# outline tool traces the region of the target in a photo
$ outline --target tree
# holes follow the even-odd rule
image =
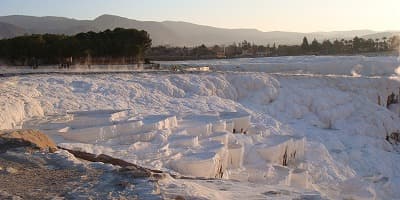
[[[359,52],[361,47],[362,41],[362,39],[356,36],[356,37],[353,38],[353,45],[352,47],[354,48],[352,48],[354,52]]]
[[[320,46],[321,46],[319,42],[315,39],[314,39],[311,44],[310,46],[310,50],[315,53],[318,53],[320,50]]]
[[[8,39],[0,40],[0,58],[12,64],[25,64],[30,60],[41,60],[43,64],[58,64],[67,58],[73,57],[78,58],[85,58],[89,55],[93,57],[122,58],[128,57],[132,60],[142,60],[144,55],[145,51],[151,47],[151,39],[148,33],[144,31],[139,31],[135,29],[127,29],[117,28],[112,31],[108,30],[98,33],[92,32],[82,33],[72,36],[50,34],[38,35],[29,35]]]
[[[399,50],[400,44],[400,36],[393,36],[390,43],[391,49],[395,50]]]
[[[304,52],[307,52],[309,49],[309,45],[307,37],[305,37],[304,36],[303,41],[301,45],[301,47]]]
[[[383,42],[383,46],[382,44],[383,47],[384,52],[385,51],[388,50],[387,37],[382,37]]]
[[[331,40],[324,40],[321,46],[321,50],[322,49],[324,54],[329,54],[333,52],[333,44],[329,41]]]
[[[250,42],[247,42],[245,39],[241,44],[240,47],[244,50],[248,50],[252,47],[251,46]]]
[[[333,53],[335,54],[344,53],[344,39],[340,40],[339,42],[339,40],[335,40],[333,43]]]

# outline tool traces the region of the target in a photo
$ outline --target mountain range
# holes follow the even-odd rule
[[[277,31],[265,32],[255,29],[234,29],[220,28],[184,22],[172,21],[165,21],[161,22],[151,21],[140,21],[112,15],[103,15],[98,17],[93,20],[80,20],[68,18],[47,16],[43,17],[16,15],[0,16],[0,38],[9,38],[26,34],[40,34],[47,33],[71,35],[82,32],[95,31],[95,32],[118,27],[125,28],[133,28],[147,31],[150,35],[153,41],[153,46],[159,45],[182,46],[193,46],[203,44],[207,45],[224,44],[231,44],[234,42],[239,42],[245,40],[257,44],[300,44],[302,40],[305,36],[311,40],[315,38],[319,40],[328,39],[348,39],[356,36],[375,39],[376,38],[389,37],[400,32],[396,31],[380,32],[369,30],[335,31],[331,32],[314,32],[310,33],[290,32]]]

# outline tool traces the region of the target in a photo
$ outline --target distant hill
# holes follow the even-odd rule
[[[263,32],[256,29],[228,29],[194,24],[185,22],[169,21],[160,22],[150,21],[139,21],[112,15],[102,15],[93,20],[79,20],[61,17],[40,17],[16,15],[0,17],[0,38],[6,38],[29,33],[48,33],[72,35],[80,32],[95,31],[101,31],[118,27],[125,28],[134,28],[148,31],[153,41],[153,45],[190,46],[204,44],[208,45],[221,44],[228,44],[245,40],[258,44],[299,44],[304,36],[308,37],[310,41],[314,38],[320,40],[342,38],[348,39],[357,36],[381,34],[370,30],[340,31],[307,33],[274,31],[270,32]],[[3,26],[8,28],[2,28]]]
[[[344,38],[353,38],[356,36],[361,36],[373,34],[377,33],[375,31],[367,30],[353,30],[351,31],[340,31],[322,32],[314,32],[314,34],[318,35],[322,35],[326,37],[333,38],[341,39]]]
[[[0,22],[3,22],[17,26],[25,29],[32,33],[44,33],[67,34],[75,34],[80,32],[84,32],[92,30],[95,31],[100,31],[95,27],[91,26],[92,21],[86,20],[78,20],[60,17],[39,17],[16,15],[0,17]]]
[[[396,35],[400,35],[400,31],[394,31],[390,32],[383,32],[377,33],[366,35],[363,36],[363,38],[380,39],[384,38],[384,37],[388,38],[392,37]]]
[[[24,29],[11,24],[6,23],[2,22],[0,22],[0,38],[8,38],[15,37],[20,35],[24,35],[25,34],[30,32]]]

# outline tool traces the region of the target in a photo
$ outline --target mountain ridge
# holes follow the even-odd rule
[[[125,28],[133,28],[148,31],[153,41],[154,46],[160,45],[181,46],[193,46],[202,44],[211,45],[231,44],[245,40],[257,44],[300,44],[303,38],[306,37],[310,40],[315,38],[319,40],[328,39],[349,39],[355,36],[361,37],[378,35],[386,32],[380,32],[369,30],[360,30],[340,31],[301,33],[302,32],[271,31],[265,32],[257,29],[247,28],[221,28],[205,25],[201,25],[188,22],[167,20],[162,22],[152,21],[141,21],[109,14],[105,14],[97,17],[92,20],[82,20],[71,18],[52,16],[46,16],[40,17],[24,15],[18,15],[0,16],[0,27],[8,27],[6,28],[0,28],[0,38],[6,38],[13,37],[25,34],[40,34],[47,33],[72,35],[81,32],[96,31],[102,31],[108,29],[113,29],[118,27]],[[387,32],[388,35],[393,32]]]

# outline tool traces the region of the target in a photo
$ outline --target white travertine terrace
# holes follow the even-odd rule
[[[240,137],[251,137],[258,134],[248,131],[252,128],[250,115],[243,112],[219,112],[200,114],[192,114],[179,116],[169,115],[150,115],[141,117],[129,116],[129,110],[98,110],[92,111],[69,112],[69,121],[58,124],[58,131],[65,139],[77,142],[95,144],[110,143],[121,145],[130,145],[138,143],[148,143],[153,144],[165,143],[169,152],[176,152],[180,156],[173,156],[166,162],[165,167],[187,176],[214,178],[229,178],[227,170],[239,169],[243,167],[246,147],[235,139],[235,135],[243,135]],[[270,142],[257,148],[257,152],[262,159],[272,164],[296,167],[304,156],[304,150],[305,140],[301,138],[295,138],[287,136],[270,136]],[[300,174],[296,173],[292,179],[300,182],[296,178]],[[164,137],[160,140],[160,134]]]

